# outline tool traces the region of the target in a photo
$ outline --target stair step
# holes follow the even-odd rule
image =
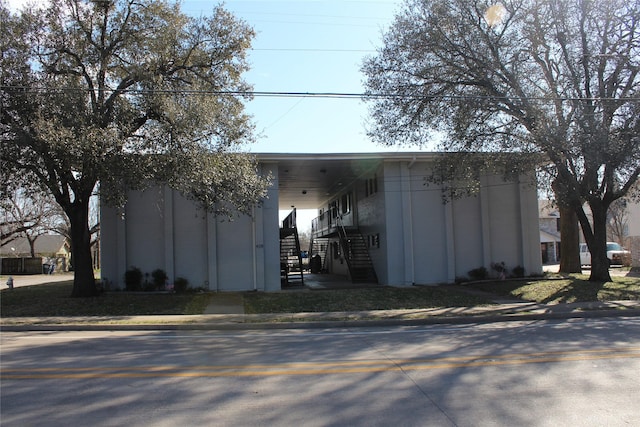
[[[339,231],[339,235],[342,242],[347,241],[347,249],[346,253],[347,263],[349,267],[349,272],[353,283],[370,282],[377,282],[377,277],[368,250],[368,245],[364,238],[357,229],[344,229],[344,233]]]
[[[280,228],[280,251],[281,273],[281,282],[282,286],[287,286],[293,283],[303,283],[304,276],[299,239],[297,228]]]

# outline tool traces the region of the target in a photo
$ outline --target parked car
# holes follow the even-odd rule
[[[607,242],[607,258],[609,259],[610,265],[616,265],[629,266],[631,263],[631,253],[627,250],[626,250],[617,243],[613,242]],[[591,265],[591,254],[586,243],[580,243],[580,260],[582,265]]]

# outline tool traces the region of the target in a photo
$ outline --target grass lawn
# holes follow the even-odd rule
[[[549,304],[583,302],[625,300],[640,300],[640,277],[612,277],[613,281],[605,283],[591,282],[587,280],[588,276],[576,274],[564,279],[554,280],[530,281],[525,280],[521,281],[492,282],[472,284],[466,286],[495,294],[515,297],[525,300]]]
[[[0,312],[2,317],[28,317],[65,316],[124,316],[161,314],[172,315],[202,314],[210,300],[211,294],[205,293],[163,294],[143,293],[137,294],[111,293],[92,298],[71,298],[72,281],[66,281],[39,285],[19,287],[12,290],[4,289],[0,292]]]
[[[86,316],[118,316],[202,314],[209,302],[218,296],[214,293],[158,294],[146,293],[109,293],[93,298],[71,298],[72,281],[20,287],[13,290],[3,289],[0,294],[0,314],[4,317]],[[393,288],[383,287],[372,289],[333,290],[329,291],[299,291],[268,293],[258,293],[252,292],[242,293],[246,314],[334,311],[351,311],[397,309],[412,309],[436,307],[461,307],[487,304],[491,303],[487,298],[461,293],[452,293],[436,287]]]
[[[335,290],[304,292],[250,293],[244,294],[244,305],[246,314],[269,313],[283,313],[337,311],[356,311],[379,310],[431,308],[438,307],[462,307],[491,304],[489,299],[479,296],[450,292],[438,287],[417,287],[405,288],[381,287],[380,288]]]
[[[3,289],[0,293],[0,313],[2,317],[95,316],[176,315],[202,314],[207,306],[219,294],[211,293],[159,294],[149,293],[109,293],[93,298],[71,298],[72,281],[14,288],[13,290]],[[485,296],[453,291],[445,286],[400,288],[384,287],[365,289],[314,291],[290,291],[270,293],[254,292],[242,293],[246,314],[339,311],[353,311],[430,308],[441,307],[462,307],[492,304],[491,299]],[[619,300],[640,300],[640,278],[629,278],[615,277],[612,282],[602,284],[587,281],[587,276],[578,275],[560,280],[530,280],[476,283],[464,285],[469,288],[543,303],[562,303]]]

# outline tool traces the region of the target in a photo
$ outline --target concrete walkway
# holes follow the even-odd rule
[[[261,314],[214,314],[192,315],[130,316],[46,317],[32,317],[0,318],[0,331],[96,330],[112,331],[117,330],[241,330],[264,329],[329,328],[371,327],[378,326],[411,326],[433,324],[458,324],[487,323],[513,321],[534,321],[554,319],[613,317],[640,317],[640,301],[613,301],[604,303],[585,303],[549,305],[532,303],[503,304],[471,307],[436,308],[401,310],[382,310],[351,312],[328,312]]]
[[[244,304],[242,295],[237,293],[217,293],[209,305],[205,310],[203,314],[206,315],[216,314],[231,315],[244,315]]]

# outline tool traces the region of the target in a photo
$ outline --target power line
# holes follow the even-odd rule
[[[152,90],[148,89],[126,89],[119,92],[126,94],[142,94],[146,93],[186,95],[205,95],[251,97],[273,97],[296,98],[330,98],[353,99],[390,99],[394,98],[415,99],[460,100],[474,100],[483,99],[549,101],[547,102],[568,101],[640,101],[640,97],[613,98],[609,97],[549,97],[539,96],[519,97],[479,95],[439,95],[384,93],[328,92],[263,91],[186,90],[164,89]],[[0,86],[0,90],[13,90],[31,93],[91,92],[92,90],[85,88],[72,88],[68,87],[52,88],[44,88],[20,86]],[[103,89],[104,92],[111,93],[116,92],[116,89]]]

